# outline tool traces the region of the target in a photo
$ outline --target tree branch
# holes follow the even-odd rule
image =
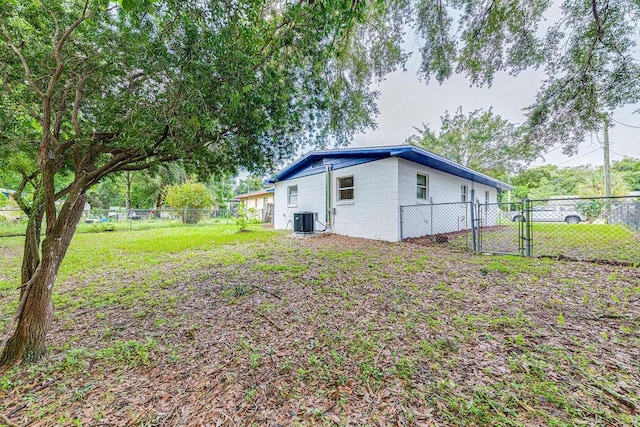
[[[55,200],[58,200],[63,197],[69,193],[73,185],[73,182],[66,187],[55,194]]]
[[[180,159],[182,157],[175,155],[168,155],[163,157],[162,156],[157,158],[152,161],[140,164],[134,165],[125,166],[119,169],[121,171],[138,171],[148,169],[158,164],[166,162],[173,161]]]
[[[39,123],[42,124],[42,117],[38,115],[38,113],[28,105],[22,101],[19,97],[14,96],[13,98],[17,101],[18,105],[26,110],[29,115],[33,118]],[[14,93],[14,92],[8,84],[8,79],[6,73],[2,83],[7,92]]]
[[[31,71],[29,66],[21,50],[16,46],[11,37],[7,31],[5,26],[1,23],[0,28],[5,39],[11,48],[18,57],[22,65],[24,71],[25,79],[34,92],[41,98],[44,98],[44,93],[35,85],[31,75]]]
[[[39,175],[40,171],[39,170],[34,172],[30,175],[23,175],[21,182],[16,190],[14,199],[20,208],[24,211],[26,215],[30,217],[32,208],[26,204],[23,198],[22,194],[27,183],[31,183],[35,189],[35,185],[31,182]]]
[[[78,81],[76,88],[74,101],[72,115],[72,125],[77,136],[81,135],[81,130],[78,119],[78,115],[81,101],[84,95],[83,89],[87,79],[89,76],[84,74]]]
[[[68,88],[65,88],[62,95],[54,123],[54,127],[53,136],[56,142],[59,143],[62,124],[64,116],[66,111],[67,101],[66,102]]]
[[[89,3],[89,0],[85,0],[84,6],[82,11],[80,15],[76,20],[64,33],[55,47],[54,53],[56,56],[56,58],[60,57],[63,48],[66,41],[73,32],[80,24],[85,18]]]
[[[64,63],[62,59],[62,51],[69,37],[85,18],[86,12],[89,4],[89,0],[85,0],[84,6],[80,15],[71,26],[67,28],[54,48],[54,56],[57,66],[49,80],[46,93],[43,96],[43,124],[42,122],[43,134],[42,145],[40,154],[41,162],[47,162],[48,152],[51,141],[50,125],[51,119],[51,105],[55,87],[59,80],[64,69]]]
[[[53,12],[47,8],[46,9],[47,11],[51,16],[54,22],[55,31],[52,37],[52,47],[53,45],[54,49],[58,42],[59,32],[60,31],[59,22]]]

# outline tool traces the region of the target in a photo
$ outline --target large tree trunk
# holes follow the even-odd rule
[[[42,258],[30,279],[25,283],[22,289],[20,302],[14,324],[13,334],[7,341],[0,356],[0,368],[9,367],[21,361],[35,361],[43,357],[46,353],[46,335],[50,327],[54,309],[52,298],[53,287],[61,264],[82,214],[86,198],[84,190],[70,194],[53,226],[48,232],[46,237],[42,244]],[[32,264],[25,261],[27,268],[32,268]],[[32,253],[25,253],[25,257],[30,257]]]
[[[24,246],[24,251],[21,270],[21,297],[25,287],[25,286],[33,276],[40,262],[40,253],[41,231],[43,216],[42,210],[32,213],[29,219],[26,230]]]

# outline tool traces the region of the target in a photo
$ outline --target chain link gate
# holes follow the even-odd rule
[[[526,203],[516,202],[514,203],[476,203],[476,223],[475,230],[477,234],[477,245],[475,249],[479,253],[486,253],[524,256],[530,254],[530,224],[527,220],[529,217]]]

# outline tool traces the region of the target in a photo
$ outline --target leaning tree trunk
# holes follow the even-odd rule
[[[35,361],[43,357],[46,353],[46,343],[45,338],[50,327],[54,309],[52,298],[53,287],[61,264],[82,214],[86,198],[83,191],[69,196],[54,224],[48,232],[46,237],[42,244],[42,258],[31,278],[24,285],[18,311],[13,324],[15,328],[12,335],[7,341],[0,355],[0,367],[6,367],[11,366],[21,361]]]
[[[34,210],[32,214],[29,218],[25,234],[24,251],[21,270],[20,295],[22,297],[26,285],[32,278],[40,262],[41,227],[43,218],[42,208],[37,212],[34,205]]]

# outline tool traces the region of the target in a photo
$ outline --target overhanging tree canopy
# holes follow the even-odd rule
[[[46,351],[44,341],[53,313],[51,297],[55,277],[82,212],[87,190],[114,171],[142,170],[163,162],[180,161],[202,174],[230,171],[241,165],[250,169],[275,163],[306,143],[345,142],[353,133],[373,124],[375,93],[368,89],[372,79],[383,75],[403,60],[397,45],[402,33],[384,7],[362,2],[290,2],[270,1],[206,2],[194,0],[122,1],[122,5],[104,0],[73,0],[62,2],[11,0],[0,3],[0,74],[3,79],[0,152],[27,153],[32,162],[30,170],[23,170],[17,196],[29,217],[22,273],[21,301],[0,360],[0,364],[37,359]],[[40,226],[45,219],[47,237],[40,246]],[[59,180],[61,173],[70,173],[71,180]]]
[[[496,71],[507,71],[514,74],[531,67],[543,67],[547,76],[538,94],[536,101],[527,111],[528,142],[535,147],[562,146],[565,153],[574,153],[586,134],[601,128],[605,120],[616,108],[640,102],[640,68],[636,52],[640,27],[640,2],[633,0],[512,0],[508,1],[486,0],[417,0],[416,24],[423,39],[421,76],[428,81],[431,76],[441,82],[455,72],[465,74],[473,84],[490,84]],[[540,26],[547,17],[551,19],[548,25]]]
[[[114,171],[145,169],[162,162],[178,161],[203,174],[243,167],[258,168],[290,155],[302,143],[346,142],[355,132],[373,124],[375,93],[368,89],[373,77],[381,77],[405,59],[400,47],[405,25],[414,25],[423,39],[421,76],[441,81],[455,72],[466,74],[474,84],[489,84],[498,69],[516,73],[527,67],[546,65],[549,78],[528,117],[532,144],[561,144],[570,152],[585,133],[598,127],[604,112],[638,101],[640,69],[633,55],[637,40],[640,3],[634,0],[564,0],[561,19],[540,38],[538,26],[552,2],[548,0],[519,0],[311,1],[294,2],[259,0],[228,2],[188,0],[120,0],[121,6],[107,0],[70,0],[58,3],[39,0],[6,0],[0,4],[0,72],[3,90],[0,94],[0,155],[15,158],[27,153],[17,196],[29,217],[22,272],[21,303],[0,363],[10,363],[19,359],[37,359],[45,352],[44,339],[52,314],[51,294],[56,275],[81,214],[88,189]],[[40,248],[40,227],[45,217],[47,237]],[[25,199],[23,189],[30,189],[30,197]],[[57,210],[55,200],[65,201]],[[63,173],[72,179],[58,179]]]

